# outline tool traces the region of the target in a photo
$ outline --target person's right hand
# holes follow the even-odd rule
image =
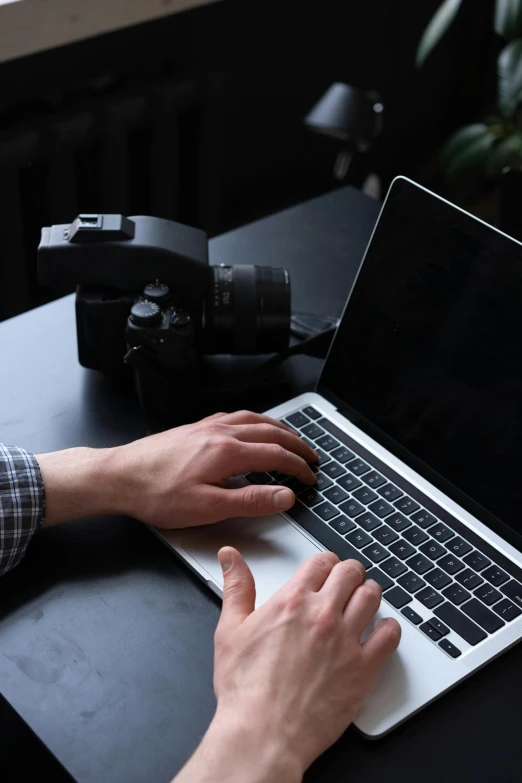
[[[381,622],[365,642],[361,644],[361,636],[374,617],[381,602],[381,588],[372,580],[365,581],[365,570],[356,560],[341,562],[334,554],[326,552],[313,556],[304,563],[289,582],[255,612],[255,586],[251,572],[239,552],[227,546],[218,553],[224,572],[223,610],[215,637],[215,663],[214,684],[218,704],[215,718],[201,748],[179,778],[180,782],[207,780],[222,781],[298,781],[306,769],[319,755],[338,739],[355,717],[381,666],[397,648],[401,634],[399,622],[390,618]],[[212,760],[212,774],[205,767],[205,757]],[[225,763],[226,774],[220,774]]]

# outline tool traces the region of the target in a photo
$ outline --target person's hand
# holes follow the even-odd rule
[[[114,514],[127,515],[154,526],[170,528],[212,523],[230,517],[266,515],[291,508],[295,500],[294,493],[287,487],[276,485],[254,485],[232,489],[226,485],[229,478],[255,471],[277,471],[295,477],[304,484],[314,484],[315,475],[307,463],[317,460],[317,454],[293,431],[280,422],[262,415],[244,411],[231,414],[216,414],[199,422],[150,436],[118,448],[102,450],[79,449],[38,456],[46,490],[46,523],[51,524],[81,517]]]
[[[381,604],[381,588],[372,580],[365,581],[365,569],[356,561],[340,562],[334,554],[325,552],[308,559],[289,582],[255,612],[255,584],[249,568],[237,550],[227,547],[218,553],[224,572],[223,610],[215,637],[215,663],[214,684],[217,701],[216,715],[201,747],[175,782],[212,781],[298,781],[308,766],[341,735],[355,717],[381,666],[396,649],[400,639],[400,624],[390,618],[381,622],[362,645],[360,638]]]

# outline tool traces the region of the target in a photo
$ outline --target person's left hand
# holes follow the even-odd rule
[[[280,422],[263,415],[243,411],[230,414],[219,413],[195,423],[150,436],[121,447],[103,450],[79,449],[38,456],[46,490],[46,525],[83,517],[116,514],[127,515],[157,527],[170,528],[207,524],[231,517],[266,515],[289,509],[295,501],[294,493],[287,487],[276,485],[252,485],[232,489],[226,485],[229,478],[255,471],[279,471],[309,485],[315,483],[315,475],[309,465],[318,455],[292,430]]]

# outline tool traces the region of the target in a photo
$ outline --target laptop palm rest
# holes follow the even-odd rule
[[[217,553],[222,546],[230,545],[239,550],[252,570],[256,584],[256,606],[260,606],[292,577],[296,570],[306,558],[321,550],[279,514],[255,519],[237,519],[227,520],[212,526],[206,526],[203,531],[195,531],[183,544],[183,548],[211,577],[222,589],[223,579]]]

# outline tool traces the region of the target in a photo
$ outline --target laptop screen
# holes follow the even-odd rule
[[[522,246],[407,180],[399,178],[392,186],[345,311],[321,377],[318,389],[361,427],[445,491],[451,486],[457,490],[457,500],[475,512],[477,504],[522,536]],[[491,522],[488,513],[481,521]]]

